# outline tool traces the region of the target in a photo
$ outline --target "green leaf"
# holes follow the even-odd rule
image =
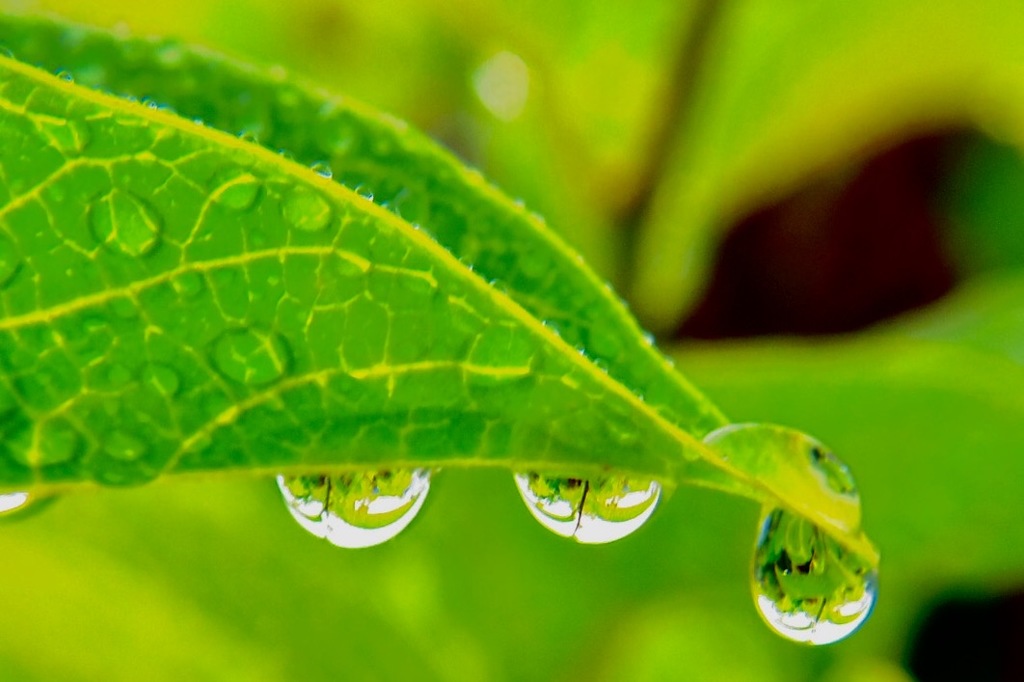
[[[660,357],[615,296],[539,221],[407,126],[273,73],[268,75],[165,41],[127,40],[44,22],[4,19],[2,36],[23,59],[71,68],[82,83],[148,99],[146,105],[120,99],[6,58],[0,59],[0,127],[7,143],[0,153],[0,220],[9,270],[0,293],[0,404],[5,410],[0,471],[7,488],[59,489],[78,483],[134,484],[169,474],[239,469],[258,474],[363,466],[499,466],[579,475],[612,468],[673,483],[698,483],[784,504],[790,481],[770,467],[738,467],[699,440],[725,419]],[[874,553],[857,528],[816,512],[812,496],[799,511],[866,556]],[[327,158],[339,171],[337,182],[304,165]],[[246,131],[292,159],[221,131]],[[345,185],[370,193],[389,210],[360,196]]]

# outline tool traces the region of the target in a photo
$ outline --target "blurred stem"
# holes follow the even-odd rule
[[[623,263],[635,263],[639,228],[671,159],[679,129],[688,112],[694,86],[698,78],[724,3],[714,0],[699,0],[691,18],[686,16],[685,26],[681,32],[679,50],[667,77],[665,88],[664,105],[655,114],[658,118],[651,127],[652,132],[636,186],[636,194],[624,207],[615,221],[621,226]]]

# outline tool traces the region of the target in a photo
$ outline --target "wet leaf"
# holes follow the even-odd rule
[[[705,484],[765,500],[785,499],[786,478],[733,467],[699,439],[725,419],[660,356],[613,293],[538,220],[405,124],[292,80],[278,70],[263,72],[164,41],[126,39],[46,22],[6,18],[2,35],[21,59],[66,68],[57,76],[6,57],[0,61],[0,127],[7,142],[0,154],[5,279],[0,294],[0,401],[5,407],[0,474],[6,488],[44,492],[85,483],[125,485],[188,472],[300,473],[352,467],[494,466],[580,475],[615,469],[673,483]],[[811,518],[860,551],[871,552],[857,531],[812,512]]]

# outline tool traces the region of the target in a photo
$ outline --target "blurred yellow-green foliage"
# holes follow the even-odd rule
[[[784,643],[761,625],[748,595],[748,570],[758,511],[739,501],[697,490],[678,490],[643,531],[613,546],[583,547],[558,539],[532,522],[504,472],[451,470],[439,477],[421,518],[403,537],[374,550],[345,552],[316,541],[292,524],[270,481],[203,481],[72,497],[0,530],[0,679],[286,679],[907,680],[913,638],[929,605],[947,594],[1010,595],[1024,586],[1024,163],[1024,6],[1017,0],[872,0],[856,3],[528,0],[397,0],[393,2],[214,0],[167,3],[6,0],[9,11],[52,11],[79,22],[178,37],[257,62],[278,64],[412,121],[543,215],[622,291],[644,323],[674,343],[680,368],[737,420],[777,421],[803,429],[826,441],[849,462],[862,487],[866,528],[882,549],[881,596],[871,621],[850,641],[820,650]],[[935,166],[938,189],[927,197],[956,289],[928,308],[846,336],[687,343],[671,337],[708,287],[717,247],[730,226],[762,208],[822,185],[840,189],[877,153],[911,137],[951,131],[968,151]],[[968,624],[963,645],[927,653],[937,660],[969,661],[976,679],[1011,679],[1009,653],[1024,642],[997,619]],[[873,251],[889,244],[865,239],[849,287],[872,278]],[[796,272],[825,258],[812,249],[793,262]],[[782,230],[821,229],[827,221],[783,223]],[[886,199],[899,203],[903,186],[892,186]]]

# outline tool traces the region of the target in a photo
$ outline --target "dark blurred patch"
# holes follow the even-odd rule
[[[681,337],[712,338],[781,334],[815,335],[853,331],[913,308],[931,303],[949,291],[955,282],[955,271],[943,247],[943,219],[934,208],[958,135],[935,135],[904,142],[837,176],[825,178],[782,201],[750,215],[735,225],[721,245],[711,283],[707,293],[678,331]]]
[[[1005,596],[981,598],[953,597],[938,602],[929,612],[921,624],[908,654],[907,667],[919,682],[954,680],[968,680],[980,682],[1018,682],[1024,678],[1024,593],[1019,591]]]

